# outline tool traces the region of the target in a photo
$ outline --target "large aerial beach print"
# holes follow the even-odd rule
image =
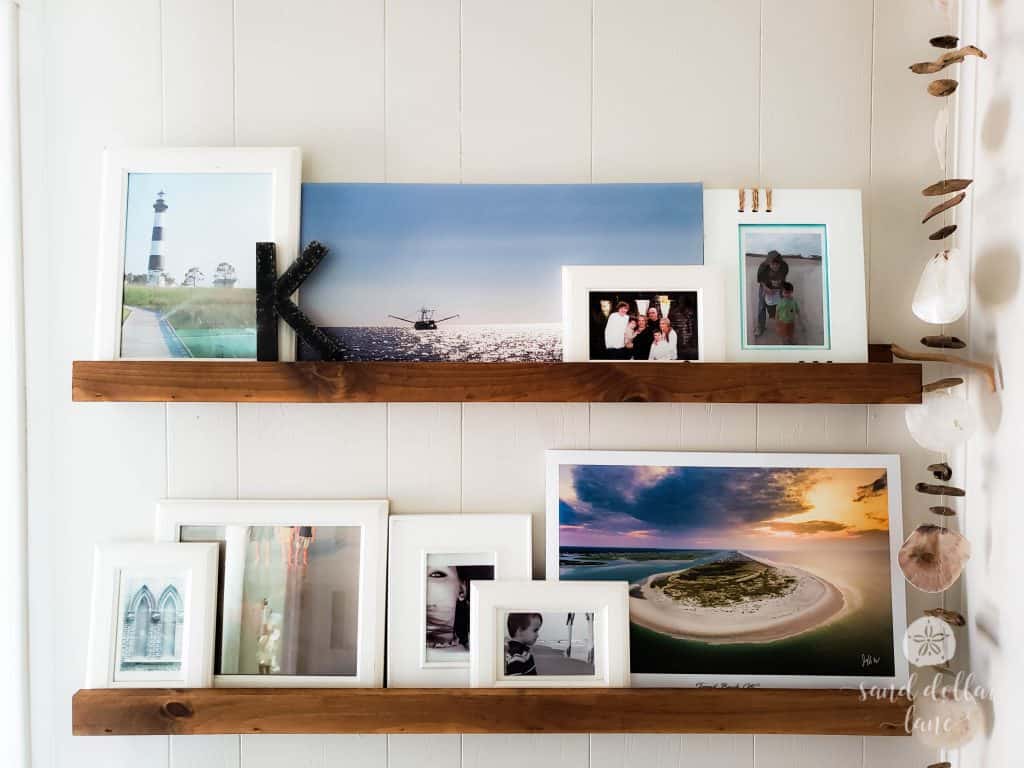
[[[300,289],[300,309],[344,346],[342,359],[417,361],[560,361],[562,357],[561,266],[566,265],[701,265],[703,261],[703,201],[701,184],[564,184],[540,185],[382,184],[302,184],[301,246],[317,240],[329,248],[329,254]],[[300,346],[299,358],[314,359],[314,351]]]
[[[893,542],[899,542],[899,468],[896,456],[644,453],[550,451],[548,461],[548,574],[563,580],[624,580],[630,583],[631,670],[635,684],[815,686],[854,687],[860,682],[895,682],[906,678],[906,664],[895,648],[905,621],[902,585],[892,565]]]

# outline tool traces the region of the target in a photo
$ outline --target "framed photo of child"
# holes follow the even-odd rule
[[[629,687],[628,582],[617,582],[483,581],[471,586],[471,635],[475,639],[471,648],[470,683],[472,687]]]
[[[861,196],[859,190],[773,190],[773,210],[737,210],[735,190],[705,190],[707,263],[721,267],[725,282],[725,352],[729,361],[791,362],[802,361],[861,362],[867,361],[867,336],[864,263],[861,221]]]
[[[497,579],[528,580],[532,574],[531,515],[525,514],[473,515],[417,515],[391,516],[389,542],[387,685],[391,687],[466,687],[469,683],[470,652],[475,641],[470,624],[472,586]]]
[[[562,267],[564,344],[564,360],[568,362],[696,362],[724,360],[724,335],[722,307],[722,279],[719,269],[703,266],[566,266]]]

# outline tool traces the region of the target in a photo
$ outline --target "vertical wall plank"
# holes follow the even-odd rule
[[[683,404],[681,408],[681,428],[683,447],[691,451],[726,450],[755,450],[757,445],[757,406],[750,404]]]
[[[238,404],[239,493],[244,498],[384,498],[387,492],[386,448],[387,434],[387,405],[377,403],[333,405],[305,404],[274,405],[266,404]]]
[[[176,498],[236,498],[238,485],[237,466],[237,422],[235,405],[218,403],[194,404],[168,403],[167,411],[168,496]]]
[[[462,33],[462,130],[463,180],[467,182],[580,182],[590,181],[591,0],[565,0],[556,4],[541,0],[463,0]]]
[[[642,765],[646,768],[690,768],[753,768],[753,736],[716,734],[712,735],[605,735],[593,734],[591,738],[591,757],[590,768],[629,768]]]
[[[163,0],[161,7],[164,101],[163,120],[164,142],[170,146],[231,146],[234,140],[233,0]]]
[[[379,181],[384,179],[384,9],[382,0],[295,0],[285,3],[274,0],[248,0],[236,3],[236,93],[237,139],[240,145],[300,145],[304,150],[304,181]]]
[[[756,768],[819,768],[824,765],[834,768],[863,768],[864,737],[842,736],[801,736],[759,735],[754,737],[754,755]]]
[[[387,464],[387,494],[391,501],[391,513],[458,513],[461,507],[461,433],[462,409],[459,403],[433,404],[407,404],[393,403],[388,405]]]
[[[594,181],[702,181],[709,186],[752,186],[758,179],[758,121],[760,34],[760,0],[729,0],[711,3],[683,3],[672,0],[594,0],[594,57],[593,154]]]
[[[387,180],[394,182],[458,182],[460,178],[461,151],[460,120],[461,79],[460,72],[460,0],[436,0],[426,3],[416,0],[385,0],[386,16],[386,138]]]
[[[468,734],[463,737],[462,768],[521,768],[526,765],[548,768],[587,768],[589,760],[588,736],[584,735],[533,735],[523,734],[503,736]]]
[[[913,738],[865,737],[864,768],[882,768],[886,766],[928,766],[940,760],[939,750],[929,749]]]
[[[669,403],[641,403],[601,404],[595,403],[590,405],[590,448],[613,450],[679,450],[682,446],[682,434],[681,405]]]
[[[757,450],[775,452],[852,451],[864,451],[867,444],[867,406],[822,405],[759,404],[757,408]]]
[[[461,736],[456,734],[422,735],[415,734],[397,735],[388,735],[388,768],[460,768],[461,758]]]
[[[170,736],[170,768],[239,768],[241,757],[240,749],[241,737],[237,735],[219,735],[215,736]]]
[[[384,768],[387,764],[387,736],[381,735],[242,735],[241,740],[241,765],[245,768],[321,768],[338,768],[342,766],[357,766],[361,768]]]
[[[762,183],[776,187],[866,187],[869,172],[872,0],[763,0],[762,116],[761,121]]]
[[[545,449],[557,448],[570,449],[586,448],[588,441],[588,405],[582,404],[464,404],[463,409],[462,508],[464,512],[530,512],[533,516],[533,557],[535,578],[544,574]]]

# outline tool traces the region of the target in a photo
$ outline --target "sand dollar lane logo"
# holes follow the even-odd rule
[[[916,666],[923,666],[943,664],[954,657],[956,649],[956,640],[951,627],[946,622],[927,615],[916,620],[909,625],[904,635],[903,646],[904,653],[908,661]]]

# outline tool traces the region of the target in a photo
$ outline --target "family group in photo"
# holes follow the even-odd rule
[[[787,280],[789,266],[779,252],[774,250],[769,252],[757,270],[758,304],[756,326],[754,336],[760,339],[766,332],[769,318],[774,321],[775,331],[781,343],[787,345],[795,345],[796,326],[798,320],[803,330],[804,326],[793,283]]]
[[[609,311],[605,320],[603,311],[591,321],[591,359],[650,361],[698,360],[698,323],[695,292],[673,293],[668,301],[662,302],[653,294],[621,293],[604,300]]]

